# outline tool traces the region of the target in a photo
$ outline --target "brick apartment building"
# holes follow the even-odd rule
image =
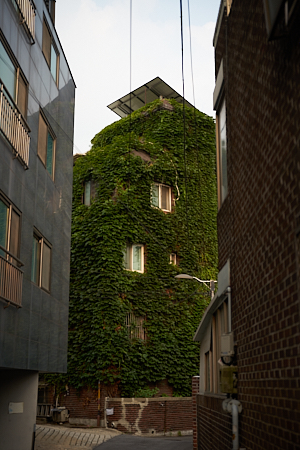
[[[199,393],[197,397],[198,449],[296,450],[300,448],[300,394],[299,375],[300,359],[299,352],[300,336],[299,323],[300,193],[299,113],[300,97],[300,1],[235,0],[231,2],[221,1],[214,39],[216,85],[214,93],[214,107],[216,111],[218,180],[218,228],[219,262],[218,291],[207,309],[194,338],[201,341],[200,382]]]

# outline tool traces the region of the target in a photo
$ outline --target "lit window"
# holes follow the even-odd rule
[[[9,94],[18,107],[22,115],[26,118],[27,114],[28,83],[26,81],[15,59],[6,46],[0,41],[0,78],[6,90]]]
[[[124,267],[126,270],[135,271],[143,273],[144,271],[144,246],[140,244],[135,244],[133,245],[128,245],[123,253],[124,259]]]
[[[172,264],[176,265],[177,263],[177,257],[176,253],[171,253],[170,256],[170,264]]]
[[[38,155],[52,178],[54,178],[55,152],[55,137],[53,132],[48,124],[47,125],[45,118],[40,111],[39,121],[38,144]]]
[[[221,106],[217,113],[217,118],[216,122],[217,130],[217,153],[218,175],[218,198],[219,208],[220,208],[227,195],[228,191],[227,170],[227,147],[226,124],[226,110],[225,99],[221,102]]]
[[[50,31],[49,27],[46,21],[44,19],[43,26],[43,39],[42,50],[46,60],[56,84],[58,84],[59,61],[59,54],[52,35]]]
[[[33,237],[32,255],[31,276],[31,281],[38,285],[40,287],[50,292],[51,256],[51,245],[35,230]]]
[[[125,324],[128,330],[128,333],[129,339],[137,339],[146,340],[146,330],[144,329],[144,325],[145,317],[143,316],[137,317],[132,313],[128,313],[125,320]]]
[[[152,186],[151,193],[151,200],[152,206],[158,207],[164,211],[166,211],[170,212],[171,210],[171,187],[169,186],[158,183],[154,183]]]
[[[20,244],[20,220],[21,216],[19,211],[8,201],[4,197],[0,196],[0,254],[1,256],[15,265],[18,265],[17,261],[13,257],[19,258]]]

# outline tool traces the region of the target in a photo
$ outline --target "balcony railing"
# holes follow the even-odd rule
[[[6,253],[7,258],[11,259],[11,261],[7,260],[6,258],[0,255],[0,297],[1,299],[18,307],[22,307],[22,287],[23,273],[21,269],[11,262],[12,261],[16,261],[18,264],[23,265],[19,260],[1,246],[0,245],[1,253]]]
[[[35,10],[35,6],[32,0],[15,0],[20,12],[22,18],[22,22],[26,27],[33,40],[33,44],[35,41],[35,17],[36,13]]]
[[[25,167],[27,170],[29,161],[29,148],[30,142],[29,129],[24,120],[21,114],[10,95],[6,90],[1,80],[0,81],[0,129],[3,134],[12,147],[16,156]]]

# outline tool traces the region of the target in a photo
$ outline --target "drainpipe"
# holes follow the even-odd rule
[[[227,288],[228,298],[227,296],[228,300],[228,333],[231,333],[232,330],[231,326],[231,288],[229,287]]]
[[[242,410],[242,406],[241,403],[237,400],[229,398],[223,401],[222,406],[223,410],[228,412],[232,414],[232,432],[233,446],[233,450],[238,450],[239,448],[239,426],[238,422],[239,416],[238,418],[239,412],[240,414]]]

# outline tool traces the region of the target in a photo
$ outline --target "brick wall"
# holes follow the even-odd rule
[[[193,420],[192,401],[192,397],[181,398],[160,397],[147,399],[148,398],[135,399],[117,398],[107,399],[106,408],[113,408],[113,415],[107,416],[107,420],[110,426],[113,422],[113,426],[120,431],[127,433],[142,434],[178,434],[179,431],[182,434],[191,433]]]
[[[232,419],[230,415],[222,410],[222,402],[224,399],[217,396],[212,396],[197,394],[197,416],[198,438],[198,447],[195,449],[218,450],[224,449],[227,450],[232,449]],[[250,450],[251,447],[247,449]]]
[[[299,257],[297,249],[297,221],[300,214],[300,127],[299,122],[300,110],[300,26],[294,26],[285,38],[268,43],[262,0],[235,0],[227,20],[227,33],[228,71],[225,75],[225,90],[227,114],[228,163],[228,195],[218,214],[219,265],[220,269],[229,258],[232,295],[232,325],[237,346],[238,366],[238,398],[244,407],[240,417],[240,447],[249,450],[300,450],[300,374]],[[222,413],[219,400],[211,397],[210,404],[206,396],[198,396],[198,415],[199,449],[230,449],[231,417]],[[226,24],[223,20],[216,51],[216,67],[225,49]]]
[[[193,450],[197,450],[198,448],[198,438],[197,419],[197,396],[199,392],[199,383],[200,377],[195,375],[192,379],[192,417],[193,437]]]

